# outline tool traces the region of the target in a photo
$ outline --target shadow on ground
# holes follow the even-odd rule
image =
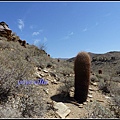
[[[73,97],[69,97],[68,95],[65,97],[62,96],[62,94],[59,94],[51,96],[51,99],[56,102],[71,103],[71,101],[75,101]]]

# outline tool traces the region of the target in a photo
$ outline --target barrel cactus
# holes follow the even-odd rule
[[[91,60],[90,55],[86,52],[82,51],[84,52],[79,52],[75,58],[74,65],[75,80],[74,82],[75,90],[74,94],[74,98],[78,103],[82,103],[86,101],[87,99],[89,87],[90,79],[90,75],[91,69],[90,71],[91,67]]]

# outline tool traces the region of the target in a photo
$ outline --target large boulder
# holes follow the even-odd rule
[[[11,39],[11,35],[12,31],[6,23],[2,21],[1,23],[0,21],[0,36],[2,37],[6,37],[9,42]]]
[[[0,37],[4,37],[8,39],[6,40],[9,41],[19,42],[22,47],[23,45],[26,49],[26,41],[24,40],[22,40],[18,37],[20,36],[18,36],[14,33],[12,31],[6,23],[2,21],[1,23],[0,21]]]

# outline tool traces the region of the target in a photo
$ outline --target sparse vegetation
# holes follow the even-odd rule
[[[9,97],[11,96],[14,98],[16,95],[23,94],[23,97],[22,97],[18,107],[20,109],[18,117],[34,117],[35,115],[41,117],[43,117],[45,113],[46,109],[44,102],[42,99],[43,98],[43,94],[37,94],[36,91],[38,91],[37,88],[33,88],[33,85],[26,86],[22,85],[18,85],[18,81],[21,80],[28,80],[35,79],[34,74],[34,67],[38,65],[36,64],[40,65],[40,61],[41,57],[40,57],[41,55],[43,60],[44,58],[45,51],[44,53],[41,49],[40,51],[36,46],[28,46],[27,50],[23,47],[19,45],[19,43],[11,41],[8,42],[3,40],[0,41],[1,56],[0,57],[0,101],[1,105],[5,104],[7,108],[7,101],[9,104]],[[3,110],[1,114],[0,112],[1,117],[5,117],[4,111]],[[11,113],[8,113],[8,117],[11,117]],[[16,117],[15,113],[12,117]],[[29,59],[29,62],[28,60],[26,57],[30,58]],[[16,101],[16,100],[17,99],[13,100]],[[27,98],[26,96],[27,94]],[[24,105],[24,109],[23,107]]]
[[[95,101],[96,102],[94,102],[88,106],[87,107],[87,108],[89,111],[88,117],[86,118],[103,118],[101,119],[106,118],[115,118],[115,116],[113,112],[108,108],[107,108],[99,103]],[[90,109],[93,108],[93,110]]]
[[[111,79],[115,77],[111,76],[112,77],[107,77],[104,75],[97,75],[97,76],[99,79],[99,87],[98,85],[99,89],[104,93],[102,94],[106,94],[111,97],[112,97],[113,101],[113,104],[109,106],[111,106],[110,110],[115,112],[114,113],[118,119],[120,115],[120,111],[119,113],[120,109],[120,91],[118,82],[116,82],[113,80]]]
[[[26,47],[21,46],[19,42],[17,42],[20,38],[14,31],[11,35],[13,39],[9,40],[5,37],[0,36],[0,118],[45,118],[46,116],[51,118],[56,117],[55,110],[53,107],[53,101],[56,99],[52,99],[52,101],[50,104],[51,96],[56,95],[58,91],[61,95],[61,99],[65,98],[67,97],[70,98],[70,89],[74,87],[74,59],[66,60],[60,60],[51,58],[46,52],[46,48],[45,44],[41,44],[38,48],[34,45],[26,44]],[[102,54],[96,55],[98,54],[91,54],[92,58],[91,71],[93,72],[90,77],[90,83],[97,83],[97,87],[92,84],[89,85],[99,90],[93,91],[89,94],[95,93],[93,94],[98,95],[92,98],[88,98],[88,103],[82,107],[84,108],[77,108],[79,107],[71,104],[72,103],[67,103],[68,106],[69,104],[70,110],[74,113],[70,114],[74,119],[75,114],[79,118],[120,118],[120,69],[119,65],[120,61],[120,52],[110,52],[103,55]],[[47,80],[49,84],[46,86],[32,84],[28,85],[18,85],[18,80],[35,80],[42,77]],[[96,102],[100,94],[102,98],[101,102]],[[111,102],[107,102],[110,101],[103,97],[106,96],[110,98]],[[98,70],[102,70],[102,74],[99,74]],[[86,109],[87,113],[82,115],[82,111],[84,114]],[[36,71],[38,76],[35,75]],[[63,102],[66,104],[66,101]],[[58,99],[60,100],[59,96]]]

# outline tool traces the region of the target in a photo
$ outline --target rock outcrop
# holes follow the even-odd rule
[[[6,23],[2,21],[1,23],[0,21],[0,36],[3,37],[7,38],[8,41],[11,40],[11,35],[12,31]]]
[[[15,35],[9,27],[3,20],[1,23],[0,21],[0,36],[3,37],[7,38],[7,41],[10,41],[19,42],[21,46],[27,47],[26,46],[26,41],[24,40],[22,40],[18,37],[20,36]]]

